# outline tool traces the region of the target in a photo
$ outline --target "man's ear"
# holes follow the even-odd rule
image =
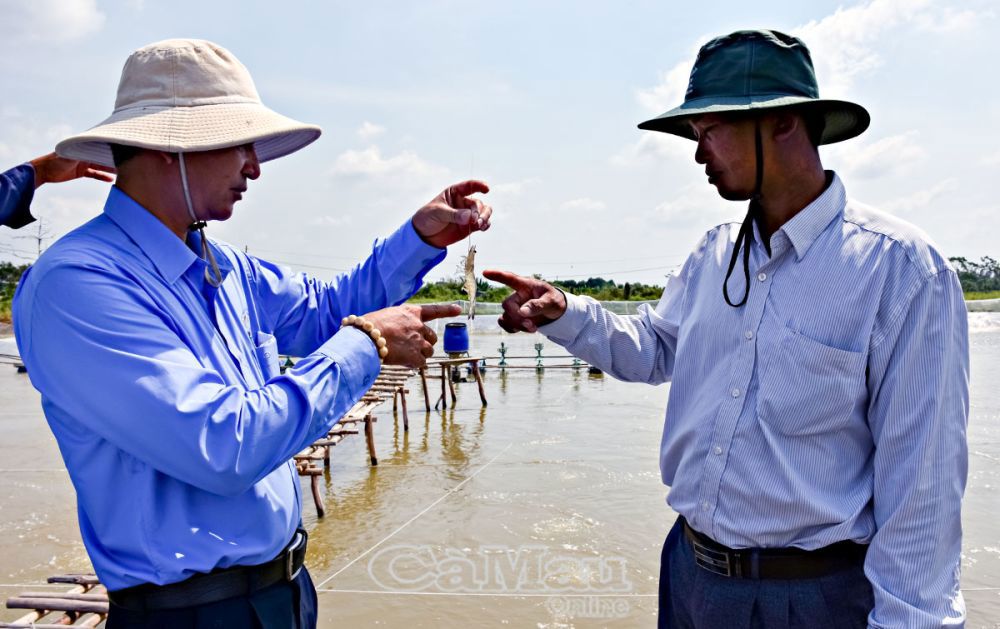
[[[168,165],[172,165],[176,161],[177,157],[175,153],[168,152],[162,151],[155,151],[157,157],[161,159],[164,163]]]
[[[791,112],[787,112],[777,111],[772,116],[773,120],[772,135],[773,139],[777,142],[783,142],[787,141],[795,135],[803,126],[804,122],[800,116]]]

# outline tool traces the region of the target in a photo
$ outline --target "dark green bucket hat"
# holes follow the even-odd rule
[[[854,137],[866,130],[870,122],[870,115],[862,106],[846,101],[821,99],[809,50],[800,39],[772,30],[747,30],[714,39],[701,48],[692,69],[684,103],[680,106],[639,125],[640,129],[666,132],[693,140],[693,133],[687,122],[691,117],[703,114],[762,110],[793,106],[823,113],[826,124],[819,144],[830,144]]]

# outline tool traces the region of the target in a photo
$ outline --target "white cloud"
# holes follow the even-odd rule
[[[0,22],[0,40],[9,46],[32,42],[60,43],[76,40],[99,30],[104,24],[106,16],[97,9],[96,0],[33,0],[26,2],[3,2],[3,18]]]
[[[846,8],[840,7],[832,14],[791,29],[791,34],[802,38],[810,49],[823,96],[847,96],[846,91],[857,76],[870,72],[882,63],[877,47],[890,35],[908,25],[918,30],[931,31],[952,31],[970,27],[982,18],[995,16],[989,11],[978,13],[970,10],[958,11],[952,8],[938,6],[931,0],[870,0]],[[683,100],[691,68],[696,57],[698,48],[708,40],[708,36],[700,38],[687,58],[661,74],[660,82],[653,87],[636,90],[636,97],[639,104],[653,113],[661,113],[680,104]]]
[[[910,28],[920,31],[951,31],[967,27],[975,23],[980,15],[970,11],[956,11],[949,7],[942,7],[931,0],[871,0],[846,8],[840,7],[832,14],[820,20],[811,21],[793,30],[793,34],[803,39],[811,50],[822,94],[828,97],[850,97],[849,90],[856,77],[871,72],[883,63],[877,48],[890,37],[906,36],[900,31]]]
[[[661,75],[659,84],[651,88],[636,90],[636,96],[638,103],[651,112],[659,114],[677,106],[682,102],[686,91],[692,66],[697,53],[696,48],[689,57]]]
[[[383,157],[379,148],[374,145],[362,150],[349,150],[342,153],[335,159],[331,172],[334,176],[352,178],[364,178],[394,176],[413,177],[439,177],[449,172],[445,167],[433,164],[424,160],[411,151],[404,151],[392,157]]]
[[[892,174],[904,174],[913,165],[926,157],[927,153],[916,141],[919,132],[912,130],[901,134],[887,137],[871,142],[852,142],[835,145],[823,150],[829,153],[829,162],[833,163],[843,172],[859,178],[874,178]]]
[[[927,207],[943,195],[955,190],[958,186],[958,180],[954,178],[948,178],[928,188],[913,193],[907,196],[889,201],[881,205],[884,210],[892,213],[903,214]]]
[[[649,161],[676,160],[683,162],[693,161],[695,146],[693,142],[669,134],[653,132],[643,132],[639,139],[631,144],[626,146],[610,158],[610,164],[621,167],[629,167],[641,162]]]
[[[952,31],[969,27],[981,19],[995,17],[991,11],[977,12],[937,6],[932,0],[867,0],[846,8],[840,7],[832,14],[791,29],[792,34],[801,38],[810,49],[822,95],[826,97],[851,98],[850,89],[857,77],[875,71],[883,63],[877,48],[888,38],[902,36],[905,28],[923,31]],[[711,37],[705,36],[698,39],[687,58],[661,74],[659,83],[651,87],[636,90],[637,102],[655,116],[683,103],[691,68],[699,49]],[[611,157],[611,163],[626,167],[642,159],[680,157],[680,151],[685,151],[683,157],[689,159],[691,149],[658,133],[645,133],[638,141]],[[904,140],[893,140],[903,144],[907,151],[906,158],[911,160],[924,156],[919,147]],[[887,145],[869,147],[879,151],[893,145],[887,140]]]
[[[981,159],[981,163],[982,165],[990,167],[1000,166],[1000,151],[998,151]]]
[[[713,187],[700,182],[683,185],[675,196],[660,203],[652,210],[650,218],[657,222],[673,226],[708,225],[716,224],[729,220],[740,220],[740,214],[746,211],[746,204],[732,204],[721,200]]]
[[[604,202],[586,197],[569,200],[559,205],[559,209],[562,211],[578,213],[581,212],[598,212],[603,210],[607,207]]]
[[[364,141],[368,141],[380,135],[386,131],[385,127],[372,123],[368,121],[364,121],[361,126],[357,131],[357,134],[360,139]]]

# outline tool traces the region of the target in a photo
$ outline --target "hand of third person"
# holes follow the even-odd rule
[[[443,248],[462,240],[475,231],[486,231],[490,226],[491,207],[479,199],[471,198],[472,194],[489,192],[489,188],[485,182],[474,180],[468,180],[449,187],[417,211],[411,220],[414,228],[424,241],[433,246]]]
[[[502,305],[502,313],[498,320],[499,325],[508,332],[516,332],[520,331],[535,332],[540,326],[560,318],[567,308],[566,297],[562,291],[541,280],[520,276],[510,272],[494,270],[485,270],[482,275],[487,279],[502,283],[514,289],[513,293],[505,299]]]
[[[56,183],[68,181],[79,178],[89,178],[105,182],[114,182],[115,169],[96,164],[59,157],[55,152],[30,160],[35,172],[35,189],[46,183]]]
[[[386,308],[363,315],[364,319],[370,322],[379,330],[386,341],[389,352],[383,359],[384,364],[401,365],[416,368],[425,366],[427,358],[433,355],[433,347],[437,340],[437,334],[424,323],[437,318],[458,316],[461,312],[461,305],[429,304],[427,305],[404,305]]]

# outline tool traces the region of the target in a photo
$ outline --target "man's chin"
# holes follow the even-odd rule
[[[744,190],[732,190],[716,184],[718,194],[724,199],[730,201],[746,201],[752,198],[752,193]]]
[[[234,210],[234,206],[230,205],[228,206],[215,209],[212,213],[212,220],[219,221],[225,221],[231,218],[233,214]]]

